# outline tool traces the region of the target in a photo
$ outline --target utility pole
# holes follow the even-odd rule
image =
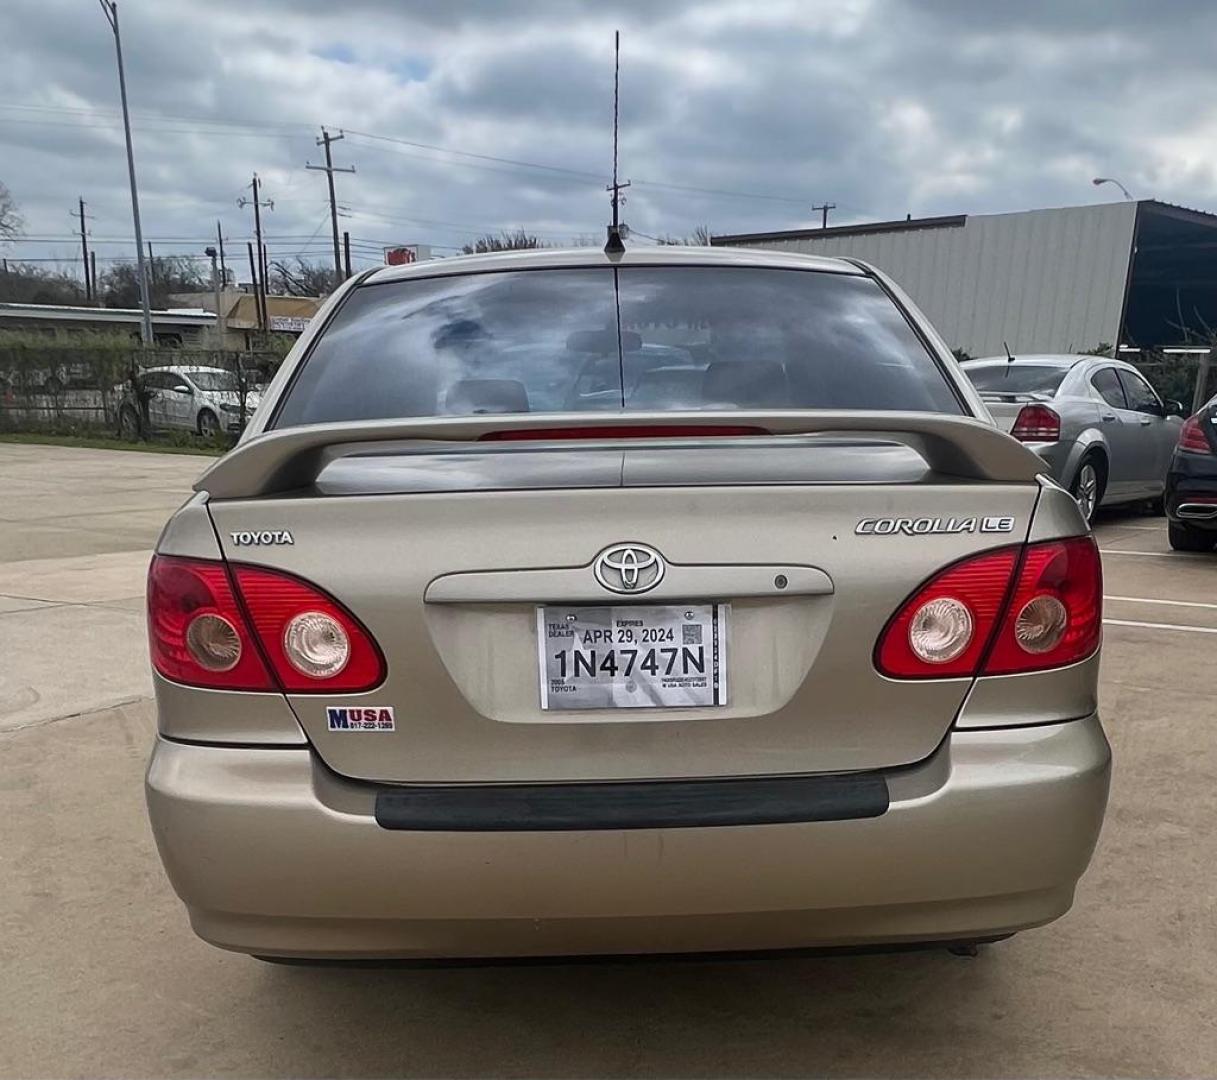
[[[262,201],[260,197],[260,179],[254,172],[250,186],[252,193],[252,198],[241,197],[237,201],[238,206],[243,208],[247,205],[252,205],[254,214],[256,247],[257,247],[259,272],[254,274],[254,283],[256,291],[260,279],[261,289],[258,305],[260,328],[264,333],[267,328],[267,307],[266,303],[267,269],[264,246],[262,236],[260,210],[264,206],[273,211],[274,207],[273,200]],[[254,263],[253,251],[251,247],[251,271]]]
[[[81,196],[78,200],[78,211],[80,234],[82,249],[82,266],[86,295],[86,302],[91,305],[94,300],[93,284],[90,273],[90,255],[87,242],[85,202]]]
[[[350,239],[350,235],[349,231],[344,231],[343,236],[343,251],[345,278],[349,279],[352,273]]]
[[[616,253],[624,252],[624,245],[619,215],[619,205],[624,204],[625,199],[621,192],[631,185],[629,181],[618,183],[618,138],[619,116],[619,71],[620,31],[615,31],[614,97],[613,112],[613,166],[612,183],[605,189],[611,193],[612,222],[609,228],[605,251]]]
[[[812,207],[813,212],[818,210],[822,212],[822,223],[821,227],[825,230],[828,226],[828,212],[836,208],[836,204],[821,204]]]
[[[142,311],[141,334],[143,344],[151,346],[154,342],[151,314],[150,293],[143,258],[143,244],[133,150],[126,89],[117,6],[116,0],[98,0],[114,35],[124,127],[138,269]]]
[[[266,328],[266,315],[261,288],[259,284],[259,272],[256,265],[253,244],[247,241],[247,248],[251,278],[251,283],[254,289],[255,306],[259,329],[264,332]]]
[[[203,251],[211,260],[211,274],[216,316],[216,341],[218,350],[224,348],[226,334],[226,325],[225,314],[222,309],[222,297],[220,272],[217,265],[217,248],[209,246]]]
[[[217,242],[221,279],[224,285],[227,285],[227,280],[224,249],[221,226],[217,218],[216,225]]]
[[[331,143],[344,139],[344,134],[330,135],[323,126],[321,138],[316,140],[316,145],[324,147],[326,164],[323,166],[306,163],[306,170],[324,171],[327,175],[332,232],[335,280],[335,288],[344,279],[338,227],[338,217],[334,178],[334,172],[355,173],[355,167],[335,167],[332,162]]]
[[[98,292],[97,285],[96,252],[92,251],[90,254],[90,266],[89,270],[92,294],[99,307],[102,306]]]

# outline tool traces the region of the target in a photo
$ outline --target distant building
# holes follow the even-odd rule
[[[220,328],[215,312],[214,292],[176,294],[170,299],[181,307],[151,311],[156,344],[192,348],[256,349],[259,327],[256,299],[252,293],[229,289],[221,293],[221,305],[225,311],[223,341],[217,341]],[[0,329],[26,330],[43,333],[49,337],[91,332],[128,332],[135,342],[141,338],[141,309],[127,309],[15,303],[0,303]],[[269,332],[301,335],[324,301],[323,297],[267,296]]]
[[[136,342],[141,338],[142,311],[137,309],[101,308],[78,306],[8,303],[0,303],[0,330],[21,330],[45,333],[48,337],[88,332],[128,332]],[[151,313],[154,336],[157,344],[174,346],[207,347],[216,324],[215,313],[199,308],[155,310]]]
[[[259,324],[256,298],[252,292],[230,289],[221,292],[221,303],[225,312],[225,334],[224,347],[232,349],[247,349],[256,347],[256,339],[259,333]],[[267,297],[268,330],[273,333],[301,334],[324,302],[324,298],[271,295]],[[199,292],[173,295],[174,302],[199,306],[211,312],[215,305],[214,292]]]
[[[710,243],[863,259],[888,273],[924,311],[950,345],[974,356],[1001,354],[1006,342],[1014,353],[1081,351],[1105,342],[1126,350],[1184,346],[1217,332],[1217,215],[1149,200],[997,214],[949,216],[816,229],[714,236]]]

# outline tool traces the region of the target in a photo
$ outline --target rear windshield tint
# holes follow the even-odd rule
[[[281,406],[276,427],[349,420],[532,412],[789,408],[924,410],[957,414],[963,411],[945,376],[889,297],[869,278],[818,272],[728,268],[668,267],[486,273],[365,286],[354,291],[314,347]]]
[[[1005,394],[1055,393],[1068,373],[1068,369],[1055,366],[1023,364],[1016,362],[977,368],[966,365],[962,369],[978,392]]]

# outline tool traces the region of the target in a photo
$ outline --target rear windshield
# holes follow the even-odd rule
[[[922,410],[957,414],[963,411],[944,374],[887,295],[869,278],[818,272],[734,268],[666,267],[484,273],[365,286],[354,291],[311,351],[281,407],[275,426],[350,420],[530,412],[780,408]]]
[[[1055,393],[1068,373],[1068,369],[1056,366],[1023,364],[1016,362],[980,367],[964,365],[963,370],[978,391],[984,393],[1011,394]]]

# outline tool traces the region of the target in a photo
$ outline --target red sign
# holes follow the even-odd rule
[[[385,248],[385,263],[392,266],[409,264],[417,261],[417,252],[412,247],[404,247],[390,248]]]

